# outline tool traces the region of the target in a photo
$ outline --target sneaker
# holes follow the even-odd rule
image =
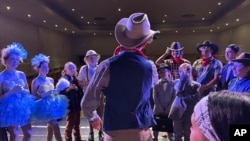
[[[89,133],[88,140],[89,141],[94,141],[94,133]]]

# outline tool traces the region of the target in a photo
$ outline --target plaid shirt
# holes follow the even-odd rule
[[[168,59],[164,60],[164,64],[165,63],[170,66],[171,70],[171,75],[172,73],[173,80],[178,79],[180,78],[179,71],[179,66],[183,63],[187,63],[191,64],[190,61],[187,60],[183,58],[182,57],[183,61],[182,63],[177,63],[171,59]]]

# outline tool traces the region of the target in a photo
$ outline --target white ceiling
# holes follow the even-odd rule
[[[215,32],[223,30],[230,27],[239,25],[250,21],[250,0],[0,0],[0,14],[6,16],[12,17],[22,21],[29,22],[33,24],[54,30],[70,34],[98,33],[112,33],[116,23],[121,18],[126,17],[135,12],[143,12],[147,13],[153,29],[163,32],[175,32],[179,31],[188,32]],[[8,11],[7,7],[11,7]],[[31,16],[27,17],[29,13]]]

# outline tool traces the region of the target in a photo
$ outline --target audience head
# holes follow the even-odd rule
[[[7,46],[7,47],[2,49],[1,54],[1,63],[5,66],[11,66],[15,68],[19,65],[19,63],[23,61],[23,59],[26,59],[27,57],[27,52],[22,45],[18,42],[14,42],[8,45]]]
[[[216,54],[217,53],[219,48],[218,48],[217,44],[210,42],[212,41],[206,40],[201,44],[198,44],[197,47],[197,51],[201,54],[203,58],[208,58]]]
[[[228,61],[230,61],[234,59],[239,55],[240,51],[240,46],[235,44],[230,44],[226,47],[225,52],[225,59]]]
[[[163,63],[161,64],[160,65],[157,71],[158,71],[158,72],[160,79],[171,79],[172,78],[171,75],[171,70],[170,66],[166,65],[168,64]]]
[[[176,58],[177,57],[182,57],[183,53],[183,48],[185,48],[181,46],[180,42],[172,42],[170,47],[167,48],[170,50],[172,57]]]
[[[77,72],[76,73],[77,69],[76,65],[72,62],[67,62],[66,64],[65,62],[63,73],[70,76],[75,76]]]
[[[49,61],[50,61],[49,56],[43,55],[45,54],[40,53],[40,54],[34,56],[31,60],[31,65],[33,66],[34,70],[38,71],[36,72],[47,74],[49,71],[49,65],[48,67]]]
[[[192,126],[191,128],[190,141],[229,141],[230,133],[230,125],[250,125],[250,95],[246,93],[233,92],[227,91],[220,91],[216,92],[213,92],[208,95],[200,100],[196,105],[193,113],[191,119]]]
[[[242,78],[247,76],[250,75],[250,53],[244,52],[242,52],[239,56],[235,57],[237,58],[232,60],[233,64],[234,65],[232,69],[235,76],[238,77]]]
[[[179,73],[181,77],[183,75],[181,74],[186,74],[189,78],[193,79],[192,74],[192,68],[191,64],[187,63],[182,63],[179,67]]]
[[[84,56],[84,61],[86,64],[96,66],[97,65],[99,60],[100,60],[100,55],[94,50],[88,50],[86,53],[85,58]]]

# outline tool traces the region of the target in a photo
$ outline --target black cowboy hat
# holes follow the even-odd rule
[[[246,52],[242,52],[239,56],[235,57],[237,58],[232,60],[234,62],[238,62],[242,63],[246,66],[250,66],[250,53]]]
[[[181,50],[185,47],[181,47],[181,46],[180,42],[172,42],[170,47],[168,47],[168,49],[176,51]]]
[[[200,53],[200,48],[203,47],[209,47],[213,50],[212,54],[216,54],[218,52],[219,48],[217,44],[210,42],[212,41],[206,40],[202,43],[203,44],[198,43],[197,48],[196,46],[198,52]]]

